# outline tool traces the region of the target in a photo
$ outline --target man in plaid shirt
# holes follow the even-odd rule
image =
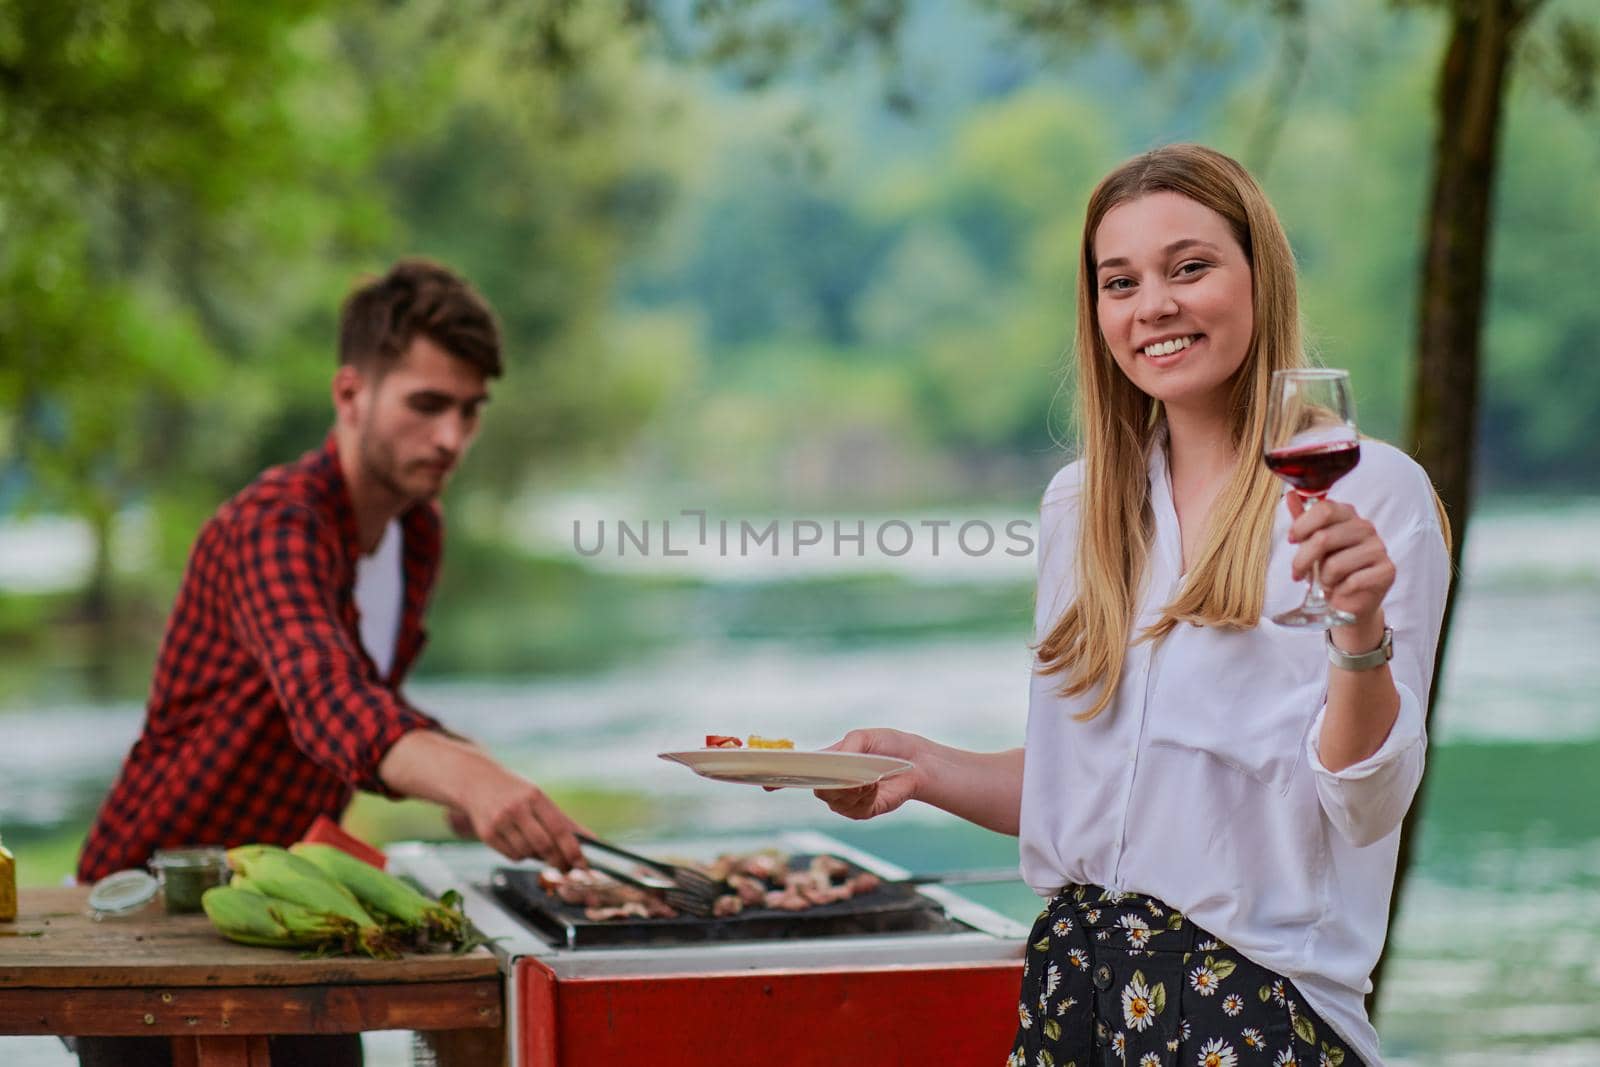
[[[77,869],[80,882],[146,863],[155,849],[196,844],[293,843],[322,815],[338,818],[356,789],[437,801],[484,841],[513,860],[536,856],[564,869],[582,862],[573,822],[538,788],[408,703],[399,687],[425,640],[422,618],[439,564],[442,530],[436,498],[476,435],[490,380],[502,372],[498,325],[483,299],[466,283],[438,265],[414,260],[353,291],[343,306],[333,397],[336,423],[322,446],[293,463],[270,469],[220,509],[198,535],[161,648],[143,728],[88,835]],[[272,1039],[274,1062],[309,1064],[360,1063],[359,1035]],[[79,1049],[82,1064],[171,1063],[167,1041],[146,1039],[82,1039]]]
[[[477,433],[490,379],[501,375],[500,334],[491,310],[465,282],[431,262],[402,261],[381,278],[352,292],[343,308],[333,393],[335,424],[322,448],[267,472],[217,511],[198,536],[162,644],[143,728],[88,836],[77,871],[81,882],[148,861],[154,849],[195,844],[292,843],[321,815],[338,818],[357,788],[445,804],[483,840],[513,860],[537,856],[563,868],[582,862],[572,821],[539,789],[407,702],[399,687],[425,640],[422,618],[440,559],[441,525],[436,498]],[[359,610],[358,572],[388,536],[388,566],[373,581],[390,589],[369,618]]]

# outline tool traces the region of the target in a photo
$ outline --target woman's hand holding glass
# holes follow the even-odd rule
[[[1396,569],[1375,526],[1357,513],[1350,504],[1325,499],[1310,508],[1299,494],[1291,490],[1285,497],[1293,519],[1288,538],[1298,547],[1292,562],[1294,580],[1307,580],[1315,570],[1330,606],[1354,619],[1349,625],[1381,631],[1381,605],[1395,581]],[[1349,651],[1366,651],[1365,647]]]

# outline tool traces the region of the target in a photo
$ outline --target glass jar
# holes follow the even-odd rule
[[[150,864],[159,880],[167,914],[196,913],[202,911],[201,897],[207,889],[226,884],[229,876],[225,849],[213,846],[156,850]]]

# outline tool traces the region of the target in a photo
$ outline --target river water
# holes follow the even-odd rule
[[[1417,861],[1395,928],[1378,1021],[1389,1062],[1413,1067],[1468,1067],[1530,1060],[1559,1065],[1600,1065],[1600,769],[1600,503],[1485,513],[1473,528],[1435,723]],[[817,826],[918,869],[1014,862],[1016,844],[926,810],[908,810],[869,826],[835,820],[806,793],[756,791],[704,782],[653,754],[696,744],[703,733],[768,733],[795,738],[802,748],[827,744],[855,725],[891,725],[968,747],[1001,748],[1018,743],[1025,719],[1029,653],[1018,632],[866,644],[786,641],[695,644],[595,676],[509,682],[426,679],[411,689],[416,701],[538,780],[649,795],[655,832]],[[138,727],[139,708],[126,705],[13,708],[0,717],[0,807],[6,822],[44,825],[68,817],[105,787]],[[0,1039],[15,1065],[71,1062],[47,1039]],[[1019,918],[1030,919],[1037,904],[1023,888],[1001,886],[973,893]],[[405,1041],[394,1034],[371,1038],[371,1063],[404,1063]]]

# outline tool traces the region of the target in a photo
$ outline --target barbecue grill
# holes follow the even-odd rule
[[[638,847],[649,855],[709,860],[719,853],[777,848],[795,857],[827,853],[884,879],[879,890],[798,913],[755,908],[730,919],[629,919],[594,922],[538,889],[536,864],[510,865],[485,846],[406,844],[390,849],[390,869],[413,878],[434,895],[453,888],[463,895],[467,914],[495,949],[506,977],[509,1062],[519,1067],[597,1067],[601,1064],[712,1065],[996,1064],[1004,1059],[1017,1023],[1016,1000],[1027,928],[944,887],[895,885],[908,871],[820,833],[794,832],[773,838],[662,842]]]

